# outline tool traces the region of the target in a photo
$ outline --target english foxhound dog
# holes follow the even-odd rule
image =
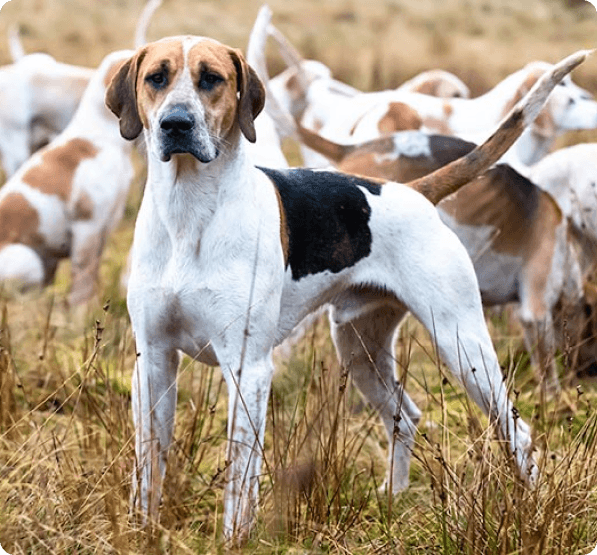
[[[136,434],[135,501],[147,517],[157,519],[168,450],[174,430],[177,371],[180,351],[204,363],[220,366],[229,392],[227,478],[224,500],[224,534],[237,542],[247,538],[257,505],[267,405],[273,371],[272,350],[305,316],[327,302],[333,307],[332,332],[341,363],[349,368],[360,389],[381,414],[390,442],[388,486],[393,493],[407,487],[410,456],[420,412],[394,376],[394,339],[399,322],[410,309],[433,335],[441,356],[478,405],[489,415],[513,456],[521,476],[528,481],[536,474],[529,428],[514,412],[484,320],[473,265],[456,236],[442,223],[433,206],[419,191],[434,199],[453,190],[497,159],[528,123],[556,83],[585,57],[584,52],[569,59],[542,78],[521,107],[517,108],[488,143],[431,178],[409,186],[378,182],[332,172],[255,168],[245,145],[256,140],[254,122],[265,102],[264,86],[239,51],[205,37],[168,37],[142,48],[122,66],[106,93],[106,103],[120,119],[121,135],[131,140],[143,133],[147,147],[148,177],[135,228],[127,302],[137,346],[132,402]]]
[[[107,85],[121,63],[131,55],[133,51],[120,51],[107,56],[93,75],[83,95],[78,109],[64,131],[49,144],[26,161],[0,190],[0,281],[15,281],[24,287],[41,286],[52,282],[60,258],[70,257],[72,262],[72,285],[69,299],[72,305],[87,300],[94,294],[98,273],[100,256],[108,235],[120,220],[133,174],[131,159],[131,143],[122,139],[119,132],[119,122],[105,106],[104,98]]]
[[[484,95],[470,99],[454,98],[442,99],[423,94],[400,91],[389,91],[366,93],[347,100],[335,109],[331,106],[317,123],[302,121],[304,126],[314,130],[324,137],[337,142],[362,142],[403,130],[418,128],[480,142],[510,109],[551,65],[543,62],[533,62],[509,76]],[[546,154],[556,137],[567,130],[592,129],[597,127],[597,103],[588,92],[577,86],[568,75],[549,98],[546,107],[509,153],[509,162],[522,165],[533,164]],[[420,119],[418,125],[413,113]]]
[[[360,91],[333,78],[330,69],[321,62],[314,60],[304,60],[278,29],[270,23],[272,12],[268,6],[264,5],[260,9],[250,36],[247,52],[247,60],[264,83],[268,92],[264,111],[256,122],[258,139],[256,145],[250,146],[255,164],[276,167],[289,167],[281,148],[281,138],[295,135],[285,121],[286,113],[297,119],[306,119],[306,125],[317,125],[318,114],[336,110],[343,100],[362,94]],[[453,74],[442,70],[429,70],[421,73],[401,85],[398,90],[424,93],[442,97],[469,97],[469,91],[465,84]],[[269,78],[265,56],[267,37],[271,36],[276,40],[282,55],[289,67],[273,79]],[[421,122],[416,113],[411,110],[411,119],[404,119],[403,128],[417,128],[421,126]],[[304,156],[319,156],[308,151]]]
[[[571,345],[575,348],[572,361],[581,375],[587,368],[593,376],[597,358],[595,327],[595,308],[597,304],[596,290],[593,284],[595,277],[595,262],[597,258],[597,144],[580,144],[554,151],[530,168],[528,175],[532,181],[555,198],[568,222],[574,244],[580,271],[583,279],[585,310],[581,312],[586,316],[581,332],[576,333],[576,329],[567,322],[568,333]]]

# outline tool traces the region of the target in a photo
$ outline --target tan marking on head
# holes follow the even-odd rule
[[[149,128],[149,114],[153,114],[159,107],[166,97],[184,67],[184,56],[182,42],[180,38],[162,40],[145,46],[137,51],[133,56],[121,64],[107,89],[105,99],[107,107],[119,118],[121,135],[126,139],[131,140],[136,138],[144,128]],[[166,85],[158,90],[147,82],[147,76],[162,72],[166,80]]]
[[[94,145],[86,139],[75,138],[60,146],[49,149],[43,153],[41,163],[29,169],[22,177],[22,181],[46,194],[56,195],[64,201],[70,198],[73,180],[76,171],[83,160],[94,157],[98,152]]]
[[[543,74],[543,69],[538,67],[531,70],[510,101],[504,107],[502,114],[502,118],[527,94]],[[546,105],[540,112],[531,125],[533,132],[545,137],[553,137],[556,129],[549,105],[549,98]]]
[[[538,115],[535,119],[531,125],[532,131],[537,134],[544,137],[550,138],[555,136],[556,132],[556,126],[552,114],[550,110],[544,108]]]
[[[202,73],[214,73],[223,78],[224,82],[216,86],[211,91],[198,90],[198,94],[205,109],[206,123],[212,136],[227,137],[231,131],[237,118],[237,92],[239,88],[237,68],[231,55],[231,49],[219,43],[208,41],[202,41],[192,47],[188,54],[188,64],[191,71],[193,83],[199,83]]]
[[[21,243],[35,248],[43,244],[43,240],[39,232],[39,216],[36,210],[21,193],[10,192],[0,202],[0,245],[4,245],[14,243]]]
[[[448,98],[463,97],[463,91],[454,84],[445,78],[439,77],[433,77],[425,80],[412,89],[413,92],[441,98]]]
[[[378,128],[381,134],[390,134],[399,131],[419,129],[422,124],[422,120],[419,114],[416,110],[404,103],[400,102],[390,102],[387,113],[378,121]]]
[[[157,111],[179,79],[185,68],[183,45],[180,39],[174,40],[165,40],[150,44],[137,53],[137,70],[135,76],[136,103],[139,119],[145,128],[149,128],[149,118]],[[162,72],[167,81],[163,88],[157,89],[148,82],[146,78]]]
[[[443,107],[443,112],[446,118],[448,118],[452,115],[453,111],[453,106],[448,102],[444,102]]]
[[[90,220],[93,218],[94,206],[93,202],[89,196],[85,192],[81,192],[74,206],[74,216],[73,216],[75,220]]]
[[[413,88],[411,91],[432,96],[437,96],[438,80],[436,79],[427,79],[419,84],[419,85]]]

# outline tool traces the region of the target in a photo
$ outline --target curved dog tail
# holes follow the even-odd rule
[[[478,146],[468,154],[441,168],[430,174],[410,182],[406,184],[421,193],[434,204],[439,203],[442,199],[456,191],[498,161],[501,157],[516,140],[527,126],[531,124],[543,107],[551,91],[564,77],[585,60],[592,51],[582,50],[569,56],[555,65],[542,76],[525,96],[518,102],[504,119],[498,129],[482,144]]]
[[[24,47],[22,43],[20,33],[20,27],[16,24],[14,24],[9,27],[8,31],[9,45],[9,49],[12,61],[15,62],[23,58],[26,54]]]
[[[252,29],[246,51],[246,59],[250,66],[254,69],[264,85],[266,92],[266,111],[273,120],[277,131],[280,137],[295,137],[297,134],[296,126],[292,117],[278,102],[275,95],[271,91],[269,85],[269,74],[267,68],[265,53],[267,40],[270,34],[272,10],[265,4],[260,8]]]
[[[334,163],[338,164],[344,160],[344,158],[354,150],[354,145],[340,144],[327,139],[315,132],[308,129],[297,123],[296,128],[296,133],[304,145],[321,154]]]
[[[147,43],[146,33],[150,22],[154,14],[161,5],[163,0],[148,0],[141,13],[137,22],[135,33],[134,43],[135,49],[139,49]]]

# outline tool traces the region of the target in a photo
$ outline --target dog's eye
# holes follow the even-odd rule
[[[201,73],[201,74],[198,86],[200,89],[208,91],[212,90],[217,84],[224,81],[223,77],[215,73],[205,71]]]
[[[164,87],[167,83],[167,78],[166,74],[162,71],[150,75],[146,77],[146,81],[156,89],[160,89]]]

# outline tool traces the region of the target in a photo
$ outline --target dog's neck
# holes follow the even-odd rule
[[[172,239],[188,232],[189,225],[193,227],[192,233],[198,233],[209,224],[219,207],[228,203],[232,200],[237,201],[249,192],[251,184],[250,174],[254,169],[247,151],[246,140],[239,134],[234,141],[228,142],[215,159],[208,163],[203,163],[189,154],[174,154],[168,162],[162,161],[156,152],[148,148],[148,173],[147,184],[143,202],[150,202],[154,211],[167,229]]]

